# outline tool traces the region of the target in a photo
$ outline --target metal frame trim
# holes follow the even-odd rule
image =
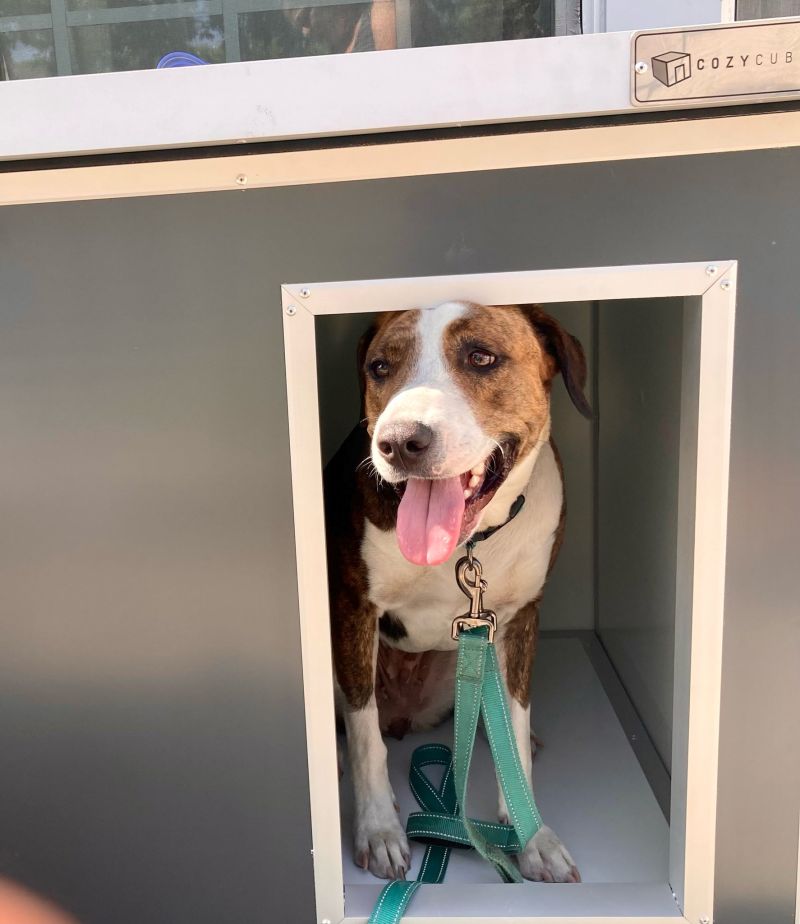
[[[630,101],[630,44],[633,31],[425,48],[410,48],[355,54],[232,63],[208,66],[0,82],[0,104],[6,116],[0,160],[187,147],[412,130],[435,127],[483,125],[638,112]],[[653,103],[650,111],[686,110],[686,102]],[[702,109],[704,100],[690,105]]]
[[[216,157],[0,172],[0,205],[204,192],[323,183],[529,167],[791,147],[800,145],[800,111],[794,111],[675,122],[654,122],[490,136],[401,142],[364,146],[334,146],[311,150]]]
[[[362,918],[345,917],[342,875],[328,605],[314,317],[320,315],[393,310],[455,298],[495,304],[677,296],[694,297],[699,305],[699,355],[691,357],[689,373],[697,385],[697,417],[682,412],[680,490],[692,505],[691,545],[679,544],[678,581],[691,592],[676,609],[685,651],[675,659],[688,693],[684,729],[685,759],[673,763],[673,801],[683,800],[681,823],[671,829],[671,841],[682,858],[676,865],[671,852],[670,879],[686,921],[693,923],[712,919],[721,671],[736,270],[736,261],[706,261],[699,263],[645,265],[308,284],[286,284],[282,288],[294,510],[307,733],[317,920],[361,924]],[[622,924],[626,914],[568,915],[553,917],[513,916],[521,924]],[[660,913],[636,917],[643,924],[662,924],[676,919]],[[443,924],[449,918],[416,916],[417,924]],[[682,452],[688,445],[697,448],[691,455]],[[474,922],[490,920],[476,915]]]

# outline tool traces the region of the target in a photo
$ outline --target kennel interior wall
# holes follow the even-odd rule
[[[575,410],[558,378],[552,390],[553,435],[564,463],[568,517],[564,544],[545,591],[541,612],[541,630],[546,633],[595,633],[602,643],[667,770],[671,761],[674,674],[673,669],[678,475],[683,313],[682,299],[634,299],[623,301],[557,303],[545,308],[582,342],[588,363],[586,395],[595,409],[595,420],[587,421]],[[326,462],[358,419],[359,400],[355,356],[357,340],[370,321],[362,315],[318,316],[316,332],[322,454]]]
[[[315,921],[302,678],[294,555],[280,287],[284,281],[376,278],[731,258],[739,261],[714,919],[729,924],[786,924],[795,912],[798,867],[797,586],[800,433],[796,248],[800,193],[800,150],[794,148],[323,185],[0,208],[0,483],[3,523],[0,563],[0,784],[2,872],[56,899],[86,923]],[[747,816],[747,844],[769,849],[743,849],[741,815]]]

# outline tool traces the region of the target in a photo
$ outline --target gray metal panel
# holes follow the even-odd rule
[[[593,629],[595,619],[594,596],[594,577],[595,573],[593,479],[595,456],[593,425],[579,414],[573,406],[561,381],[557,380],[551,392],[552,433],[562,459],[568,500],[567,527],[562,548],[546,587],[541,607],[541,627],[548,630]],[[594,403],[592,363],[594,356],[592,321],[592,305],[586,301],[569,304],[548,305],[547,309],[563,326],[580,340],[584,348],[589,369],[585,392],[590,403]]]
[[[0,216],[0,510],[0,869],[54,896],[89,924],[166,924],[313,920],[309,827],[280,306],[263,288],[258,241],[244,243],[206,212],[212,201],[150,201],[8,211]],[[293,869],[298,889],[285,888],[285,867]]]
[[[725,924],[786,924],[794,910],[797,863],[797,587],[800,432],[796,253],[800,150],[784,150],[311,187],[7,209],[0,212],[0,271],[3,476],[19,488],[4,491],[4,549],[2,618],[0,739],[13,744],[0,757],[2,867],[58,896],[94,923],[272,920],[312,921],[302,723],[279,326],[269,300],[279,281],[393,276],[724,258],[740,259],[720,780],[717,919]],[[282,598],[269,605],[270,577]]]
[[[598,632],[667,769],[671,766],[677,533],[678,468],[680,428],[683,300],[677,299],[602,303],[598,313],[599,440],[598,451]]]

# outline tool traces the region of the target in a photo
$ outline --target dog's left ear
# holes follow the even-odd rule
[[[580,342],[563,328],[554,318],[546,313],[538,305],[525,305],[521,307],[545,350],[554,363],[553,374],[561,372],[568,393],[575,407],[585,417],[591,419],[593,415],[592,409],[584,395],[587,373],[585,355]]]

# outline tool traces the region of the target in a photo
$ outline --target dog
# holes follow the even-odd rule
[[[559,372],[575,407],[586,416],[592,416],[585,396],[586,362],[581,344],[538,306],[485,306],[461,301],[379,315],[357,347],[363,418],[325,469],[325,489],[331,622],[337,714],[344,720],[355,797],[354,852],[356,864],[381,878],[405,878],[411,854],[389,781],[383,733],[401,737],[405,732],[432,727],[452,712],[457,644],[451,637],[452,620],[465,612],[467,601],[455,582],[453,565],[466,541],[477,532],[500,527],[475,549],[489,583],[485,602],[497,615],[496,643],[519,754],[530,782],[532,758],[529,688],[538,635],[538,610],[543,588],[564,536],[565,510],[562,467],[551,435],[550,390]],[[579,882],[573,859],[552,830],[542,827],[517,857],[522,876],[538,881]],[[520,495],[525,501],[512,520],[508,516]],[[506,822],[507,811],[501,791],[498,815]]]

